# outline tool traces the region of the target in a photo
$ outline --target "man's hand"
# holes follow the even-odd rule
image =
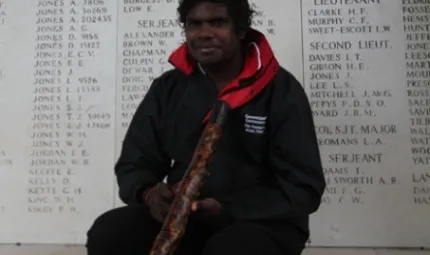
[[[207,198],[202,200],[194,202],[191,207],[191,210],[203,216],[214,216],[219,214],[221,210],[221,206],[219,202],[212,198]],[[176,183],[176,184],[172,186],[172,191],[176,193],[179,191],[179,184],[181,183]]]
[[[146,202],[150,209],[151,213],[156,220],[160,222],[164,222],[164,220],[168,213],[171,203],[174,198],[174,194],[179,191],[179,182],[170,187],[166,184],[162,183],[159,183],[146,193]],[[195,202],[191,205],[191,209],[199,218],[202,217],[204,218],[218,216],[221,211],[221,204],[216,200],[212,198],[206,198]]]
[[[192,211],[197,213],[202,216],[207,217],[216,216],[220,213],[221,209],[221,207],[220,203],[216,200],[212,198],[205,198],[205,199],[198,201],[194,202],[191,207]]]
[[[169,187],[166,183],[158,183],[156,186],[152,187],[149,191],[145,193],[143,199],[148,206],[149,206],[151,215],[158,221],[162,223],[167,215],[169,211],[171,202],[173,201],[174,195],[173,191]]]

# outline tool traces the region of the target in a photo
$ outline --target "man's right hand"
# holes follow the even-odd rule
[[[174,193],[168,185],[164,183],[159,183],[153,187],[149,190],[143,194],[143,201],[147,204],[150,209],[150,212],[154,219],[162,223],[163,223],[169,211],[171,203],[174,198]]]

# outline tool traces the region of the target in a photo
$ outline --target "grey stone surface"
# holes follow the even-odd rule
[[[13,245],[0,245],[0,255],[87,255],[83,246],[54,245],[23,245],[19,246]],[[301,255],[430,255],[430,250],[421,250],[399,249],[365,249],[343,248],[309,248]]]

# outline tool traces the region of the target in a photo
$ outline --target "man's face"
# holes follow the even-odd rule
[[[204,65],[216,64],[223,60],[228,59],[239,50],[241,37],[236,34],[233,22],[229,16],[226,6],[220,4],[205,2],[203,2],[198,4],[192,9],[189,12],[186,18],[185,27],[185,36],[190,53],[198,62]]]

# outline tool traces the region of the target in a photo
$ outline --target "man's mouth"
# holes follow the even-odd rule
[[[200,52],[203,53],[210,53],[214,51],[218,48],[219,48],[218,45],[214,44],[204,43],[198,43],[194,45],[195,49]]]
[[[199,48],[199,51],[203,53],[209,53],[213,52],[216,48],[217,47],[203,47]]]

